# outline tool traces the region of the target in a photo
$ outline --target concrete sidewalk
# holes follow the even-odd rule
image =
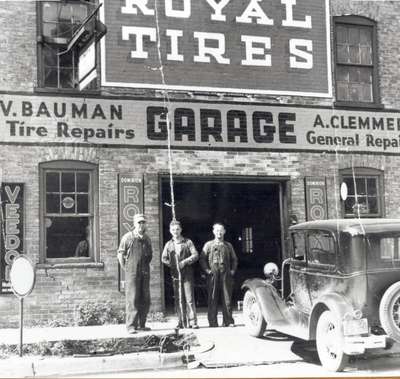
[[[196,330],[188,329],[180,330],[180,334],[188,334],[193,332],[199,336],[200,346],[192,348],[191,352],[164,353],[154,352],[146,352],[97,356],[71,356],[59,357],[26,355],[22,357],[14,356],[10,358],[0,359],[0,377],[34,377],[73,376],[94,373],[102,373],[135,370],[157,370],[175,367],[186,367],[189,353],[192,359],[196,355],[213,349],[215,337],[208,325],[206,314],[198,314],[200,329]],[[135,338],[143,340],[143,337],[154,335],[161,336],[175,332],[176,317],[172,316],[165,322],[149,322],[150,331],[140,332],[134,335],[128,334],[124,325],[106,325],[98,326],[25,328],[23,338],[24,344],[31,343],[38,343],[47,341],[80,340],[97,340],[115,338]],[[0,329],[0,344],[19,345],[19,329]],[[234,317],[239,321],[240,317],[237,313]]]

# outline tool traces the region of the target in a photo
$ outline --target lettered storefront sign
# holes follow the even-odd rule
[[[133,231],[134,224],[133,223],[133,219],[135,214],[144,212],[143,178],[130,174],[124,174],[122,173],[118,175],[119,181],[118,188],[119,192],[118,196],[119,200],[119,241],[121,240],[122,236],[128,232]],[[124,290],[124,272],[119,265],[119,290]]]
[[[304,96],[331,97],[330,42],[329,2],[325,0],[187,0],[120,0],[110,1],[102,0],[103,5],[100,9],[101,19],[107,26],[108,31],[101,44],[102,64],[102,85],[108,86],[186,90],[219,91],[237,93],[283,94]]]
[[[1,293],[11,293],[10,278],[10,271],[13,259],[24,253],[24,183],[1,183],[1,234],[0,238],[1,242],[1,255],[0,266],[1,288]]]
[[[306,218],[307,221],[319,220],[323,220],[328,218],[327,204],[326,181],[324,177],[306,177],[305,180]]]

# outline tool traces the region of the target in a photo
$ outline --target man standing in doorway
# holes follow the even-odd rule
[[[236,271],[238,263],[236,255],[232,245],[228,242],[224,240],[225,228],[223,224],[219,223],[214,223],[213,228],[214,240],[206,242],[201,253],[200,262],[201,266],[208,276],[208,319],[210,327],[218,327],[217,317],[218,307],[218,300],[221,295],[222,302],[223,326],[234,326],[234,321],[232,315],[231,300],[233,285],[233,277]]]
[[[134,217],[134,227],[133,231],[127,233],[122,237],[118,251],[118,259],[121,266],[125,271],[126,318],[126,325],[128,333],[132,334],[139,330],[151,330],[145,324],[150,305],[150,269],[149,264],[152,259],[152,247],[150,238],[146,235],[146,222],[144,214],[136,214]]]
[[[182,236],[182,228],[179,221],[171,221],[169,230],[172,237],[165,245],[162,255],[162,262],[170,268],[174,294],[175,309],[179,319],[177,328],[183,328],[190,327],[198,329],[197,319],[194,296],[193,270],[192,266],[198,259],[198,253],[192,241]]]

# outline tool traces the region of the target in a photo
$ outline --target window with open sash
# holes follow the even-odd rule
[[[78,29],[93,10],[95,5],[87,1],[71,0],[63,1],[38,1],[38,18],[39,22],[38,29],[38,49],[39,87],[59,89],[72,89],[77,87],[78,69],[78,55],[75,49],[67,50],[68,44],[74,32]],[[95,81],[91,83],[91,88],[95,87]]]

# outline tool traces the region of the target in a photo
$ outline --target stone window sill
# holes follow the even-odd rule
[[[104,262],[96,262],[68,263],[63,263],[59,262],[61,263],[42,263],[36,264],[36,268],[45,270],[52,269],[88,269],[88,268],[92,269],[96,269],[103,270],[104,268]]]

